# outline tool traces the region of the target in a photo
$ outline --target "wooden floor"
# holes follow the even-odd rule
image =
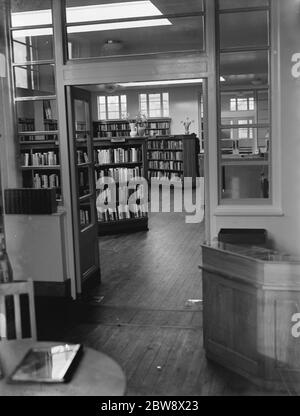
[[[269,395],[273,393],[264,391],[241,378],[207,361],[203,347],[202,330],[201,291],[201,276],[198,266],[200,262],[200,245],[204,237],[203,224],[185,224],[184,214],[150,214],[150,231],[144,232],[99,238],[101,260],[102,284],[91,293],[87,301],[77,304],[76,309],[68,323],[68,327],[56,332],[56,337],[68,341],[80,342],[109,354],[122,366],[127,378],[127,395],[197,396],[210,395]],[[50,334],[49,325],[44,337]]]

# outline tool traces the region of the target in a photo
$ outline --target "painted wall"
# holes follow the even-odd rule
[[[292,75],[291,71],[292,65],[291,58],[294,53],[300,52],[300,2],[296,0],[278,1],[279,8],[278,12],[280,25],[280,31],[276,30],[280,35],[279,50],[273,52],[276,57],[279,52],[280,80],[281,94],[279,112],[273,112],[273,124],[277,126],[278,117],[280,121],[280,147],[281,179],[282,183],[274,184],[282,189],[282,200],[283,216],[256,216],[238,217],[228,216],[216,217],[217,231],[222,227],[228,227],[265,228],[278,249],[282,250],[294,255],[300,255],[300,139],[300,77],[296,80]]]
[[[184,128],[181,121],[188,117],[195,122],[191,124],[190,133],[195,133],[199,138],[199,116],[200,98],[201,86],[185,86],[183,87],[168,87],[161,89],[149,89],[133,90],[126,91],[127,97],[127,105],[128,113],[134,118],[139,111],[139,107],[138,94],[142,92],[148,93],[169,92],[169,103],[171,123],[171,134],[180,134],[184,133]],[[97,95],[102,95],[102,93],[92,93],[92,110],[93,120],[97,121]],[[115,94],[123,93],[123,91],[117,91]]]

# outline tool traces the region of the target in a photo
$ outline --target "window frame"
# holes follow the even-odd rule
[[[98,121],[107,121],[118,120],[122,120],[122,115],[127,113],[127,94],[106,95],[98,94],[97,97],[97,115]],[[118,111],[119,117],[114,117],[110,118],[109,115],[110,113],[108,99],[111,97],[118,97],[118,104],[117,102],[118,107]],[[105,118],[101,118],[101,105],[100,101],[101,97],[105,97]],[[125,104],[126,108],[122,110],[122,105],[124,105],[124,103],[122,103],[122,97],[125,97]]]
[[[146,116],[151,119],[162,118],[169,118],[170,116],[170,99],[169,92],[167,91],[163,91],[161,92],[157,92],[139,93],[138,99],[139,103],[139,112],[146,115]],[[160,97],[160,106],[159,110],[160,114],[159,116],[150,114],[150,96],[153,95],[159,95]],[[145,95],[146,97],[146,114],[144,109],[142,109],[141,102],[141,96],[142,96]],[[168,103],[166,107],[164,105],[165,100],[163,96],[167,95],[167,103]]]

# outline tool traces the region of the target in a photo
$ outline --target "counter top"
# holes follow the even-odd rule
[[[274,250],[259,246],[245,245],[232,244],[216,241],[209,244],[207,243],[202,244],[202,247],[210,248],[221,251],[227,252],[250,259],[253,259],[260,262],[277,263],[293,263],[300,264],[300,257],[292,256],[291,255]]]

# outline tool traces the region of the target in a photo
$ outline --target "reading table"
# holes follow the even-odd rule
[[[7,383],[8,376],[9,376],[31,347],[42,347],[58,345],[63,343],[38,342],[22,340],[20,341],[0,341],[0,366],[5,376],[0,380],[0,397],[3,396],[120,396],[124,395],[126,386],[125,376],[119,365],[112,359],[103,353],[84,346],[82,354],[69,382],[53,384],[51,383],[25,383],[21,382],[15,383]]]

